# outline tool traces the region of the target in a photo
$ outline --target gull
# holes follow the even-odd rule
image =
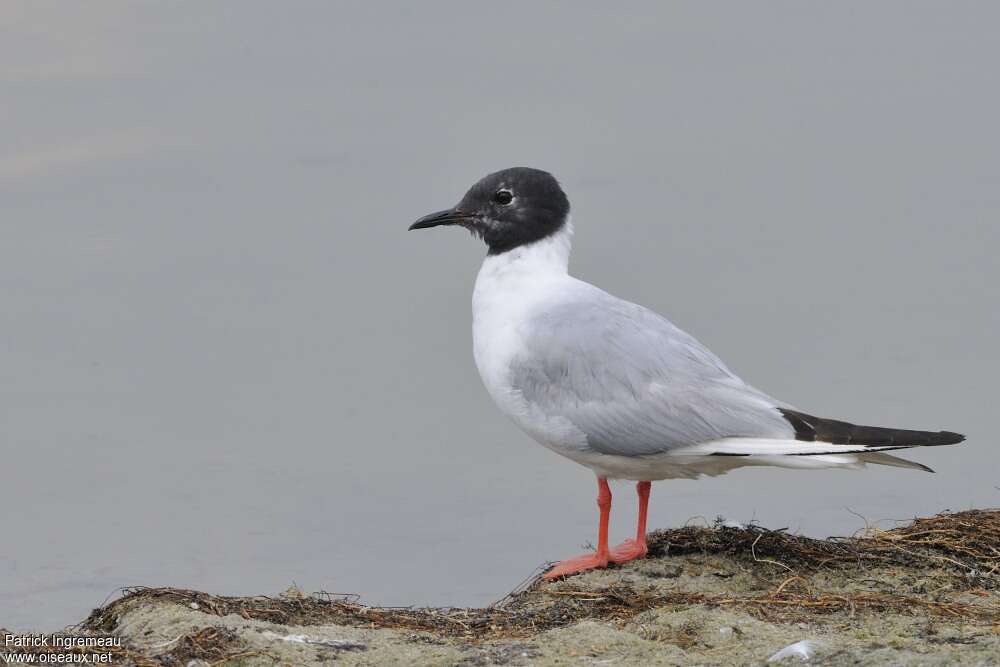
[[[544,575],[550,579],[646,556],[646,527],[651,481],[721,475],[738,467],[763,465],[803,469],[863,467],[867,463],[931,470],[884,452],[897,449],[955,444],[965,440],[962,434],[865,426],[813,416],[748,385],[696,339],[653,311],[616,297],[568,274],[572,232],[569,200],[557,180],[547,171],[517,166],[489,174],[472,186],[456,206],[419,218],[410,230],[449,225],[463,227],[484,240],[488,250],[472,291],[474,360],[486,389],[500,410],[538,443],[590,469],[597,475],[599,519],[597,551],[559,562]],[[607,546],[611,496],[608,479],[636,480],[639,505],[636,536],[615,547]]]

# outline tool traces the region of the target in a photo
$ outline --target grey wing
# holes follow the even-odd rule
[[[534,316],[526,336],[526,351],[511,367],[511,382],[532,408],[547,416],[567,419],[585,434],[590,448],[600,453],[627,456],[649,455],[724,437],[744,437],[794,439],[794,430],[777,409],[786,406],[744,383],[698,341],[652,311],[594,289],[583,297]]]

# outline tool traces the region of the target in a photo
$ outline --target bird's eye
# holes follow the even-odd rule
[[[501,189],[495,193],[493,198],[495,202],[501,205],[508,205],[512,202],[514,198],[513,193],[509,190],[505,189]]]

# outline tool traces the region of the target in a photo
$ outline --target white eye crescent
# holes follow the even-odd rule
[[[504,206],[509,205],[513,201],[514,197],[512,191],[505,189],[500,189],[494,194],[493,198],[494,202]]]

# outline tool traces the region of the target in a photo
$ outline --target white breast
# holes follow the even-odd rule
[[[565,419],[541,414],[526,403],[517,388],[510,384],[510,366],[525,348],[525,338],[531,335],[530,322],[535,314],[563,300],[578,287],[578,282],[567,274],[572,228],[568,220],[563,230],[544,240],[497,255],[486,258],[477,277],[473,297],[473,337],[475,362],[487,390],[501,411],[541,444],[567,455],[585,448],[585,435]]]

